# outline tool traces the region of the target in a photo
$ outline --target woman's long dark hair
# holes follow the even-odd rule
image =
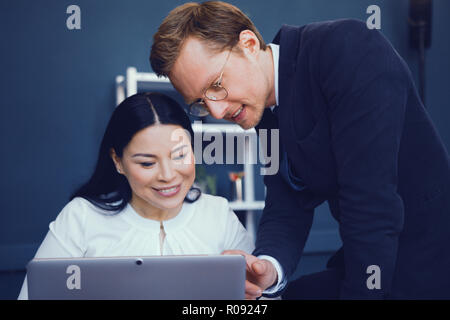
[[[76,197],[82,197],[103,210],[119,212],[127,205],[131,198],[132,192],[126,177],[118,173],[110,154],[110,149],[114,149],[118,157],[122,157],[124,148],[128,145],[134,135],[141,130],[157,123],[164,124],[179,125],[190,133],[192,148],[194,135],[189,118],[182,107],[174,99],[159,93],[139,93],[125,99],[114,111],[107,126],[101,145],[95,170],[88,182],[83,185],[71,195],[71,200]],[[184,201],[192,202],[197,200],[200,195],[200,190],[196,188],[191,188]]]

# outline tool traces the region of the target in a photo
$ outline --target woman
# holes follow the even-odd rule
[[[103,138],[95,171],[89,181],[73,194],[70,201],[49,226],[49,231],[36,254],[35,258],[71,257],[140,256],[198,254],[218,254],[227,249],[239,249],[250,253],[255,247],[246,231],[230,208],[226,199],[201,193],[198,189],[192,187],[195,177],[195,164],[192,144],[193,132],[189,119],[180,105],[169,97],[156,93],[139,93],[124,100],[113,113]],[[18,299],[27,299],[28,294],[26,277]]]

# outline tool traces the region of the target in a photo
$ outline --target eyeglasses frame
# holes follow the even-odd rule
[[[199,100],[195,101],[188,106],[189,113],[196,116],[201,116],[201,117],[209,115],[210,113],[208,109],[207,105],[204,99],[210,100],[213,101],[220,101],[226,99],[228,95],[228,92],[226,88],[221,85],[224,70],[231,54],[233,48],[231,48],[228,54],[225,62],[221,70],[220,75],[217,80],[203,91],[203,94],[204,98],[200,98]],[[206,95],[207,91],[214,87],[218,87],[224,90],[225,92],[225,97],[218,99],[209,97]],[[199,105],[204,109],[204,113],[202,114],[197,114],[193,112],[192,111],[192,107],[195,105]]]

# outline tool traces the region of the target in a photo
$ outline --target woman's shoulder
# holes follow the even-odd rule
[[[114,220],[115,215],[103,209],[99,208],[85,198],[79,197],[75,197],[66,204],[56,217],[55,220],[50,223],[50,229],[57,233],[66,233],[69,229],[71,233],[84,234],[94,232],[100,228],[107,228],[111,226],[110,221]]]
[[[74,212],[82,213],[83,212],[96,211],[100,211],[102,210],[96,207],[96,206],[86,199],[82,197],[76,197],[71,200],[64,206],[63,211]]]
[[[202,193],[198,200],[192,203],[195,215],[198,217],[205,217],[203,218],[212,217],[217,218],[226,216],[229,211],[229,203],[227,199],[223,197]]]
[[[66,204],[61,211],[58,218],[63,218],[66,220],[85,220],[87,216],[94,214],[96,215],[100,214],[100,216],[104,216],[110,214],[108,211],[101,209],[86,199],[82,197],[75,197]]]
[[[59,224],[62,223],[73,223],[75,220],[80,221],[84,220],[86,214],[90,209],[88,201],[79,197],[77,197],[67,202],[57,216],[55,222]]]
[[[223,197],[204,193],[202,193],[198,200],[196,202],[198,206],[207,207],[215,207],[213,208],[228,210],[229,206],[229,203],[227,199]]]

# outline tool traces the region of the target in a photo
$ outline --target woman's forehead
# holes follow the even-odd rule
[[[131,152],[137,152],[142,151],[143,148],[156,152],[159,150],[170,150],[182,144],[190,143],[189,137],[190,133],[179,125],[165,124],[156,124],[158,125],[153,125],[141,130],[137,133],[134,136],[126,148]]]

